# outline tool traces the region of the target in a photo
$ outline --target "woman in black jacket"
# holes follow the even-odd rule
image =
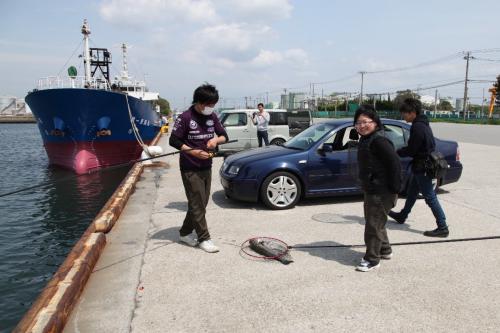
[[[374,108],[369,105],[363,105],[356,112],[354,118],[354,126],[361,137],[358,146],[358,157],[359,177],[364,194],[364,204],[365,226],[364,239],[366,246],[366,252],[356,270],[366,272],[380,266],[380,259],[391,259],[392,251],[386,232],[387,214],[395,205],[401,182],[401,167],[399,158],[391,141],[384,136],[383,126]]]

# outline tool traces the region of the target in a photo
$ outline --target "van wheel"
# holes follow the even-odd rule
[[[260,193],[261,199],[266,206],[272,209],[277,210],[288,209],[294,207],[300,199],[301,191],[301,184],[297,177],[288,172],[275,172],[267,177],[263,182]]]
[[[283,145],[286,141],[284,139],[280,138],[275,138],[277,139],[273,139],[271,142],[272,145],[276,145],[279,146]]]

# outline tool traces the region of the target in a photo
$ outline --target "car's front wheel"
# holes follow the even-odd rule
[[[261,199],[266,206],[272,209],[277,210],[288,209],[294,207],[300,199],[301,191],[301,186],[300,182],[296,176],[288,172],[277,172],[268,176],[264,181],[261,188]]]

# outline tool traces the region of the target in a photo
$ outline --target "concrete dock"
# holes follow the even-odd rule
[[[287,266],[275,261],[270,262],[248,258],[240,250],[240,244],[252,236],[267,236],[279,238],[291,245],[318,245],[363,244],[364,219],[361,196],[352,197],[305,200],[292,210],[270,211],[261,204],[236,202],[225,198],[218,175],[223,158],[214,158],[212,194],[207,210],[207,220],[212,238],[221,251],[213,255],[178,243],[178,230],[186,213],[187,205],[180,175],[177,156],[162,158],[163,166],[146,169],[112,231],[106,235],[107,244],[65,328],[65,332],[282,332],[331,331],[354,332],[366,331],[403,332],[496,332],[500,324],[500,240],[395,246],[392,260],[383,261],[379,269],[366,273],[356,272],[354,268],[364,253],[364,248],[335,248],[293,249],[291,254],[295,262]],[[460,142],[461,159],[465,168],[460,182],[444,186],[439,196],[450,226],[450,239],[500,235],[500,176],[497,169],[500,164],[500,146]],[[418,201],[406,225],[388,224],[390,242],[428,241],[421,232],[436,227],[431,212],[422,199]],[[168,136],[163,136],[159,143],[168,151]],[[402,207],[404,200],[399,200],[398,208]]]

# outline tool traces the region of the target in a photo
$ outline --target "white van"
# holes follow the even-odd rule
[[[258,147],[257,132],[257,127],[253,123],[251,119],[252,115],[258,112],[258,109],[238,109],[236,110],[225,110],[220,113],[221,124],[225,127],[230,140],[238,140],[237,142],[225,144],[218,147],[220,152],[233,152]],[[265,109],[270,115],[270,121],[268,127],[268,136],[270,144],[281,145],[290,138],[287,112],[283,109]]]

